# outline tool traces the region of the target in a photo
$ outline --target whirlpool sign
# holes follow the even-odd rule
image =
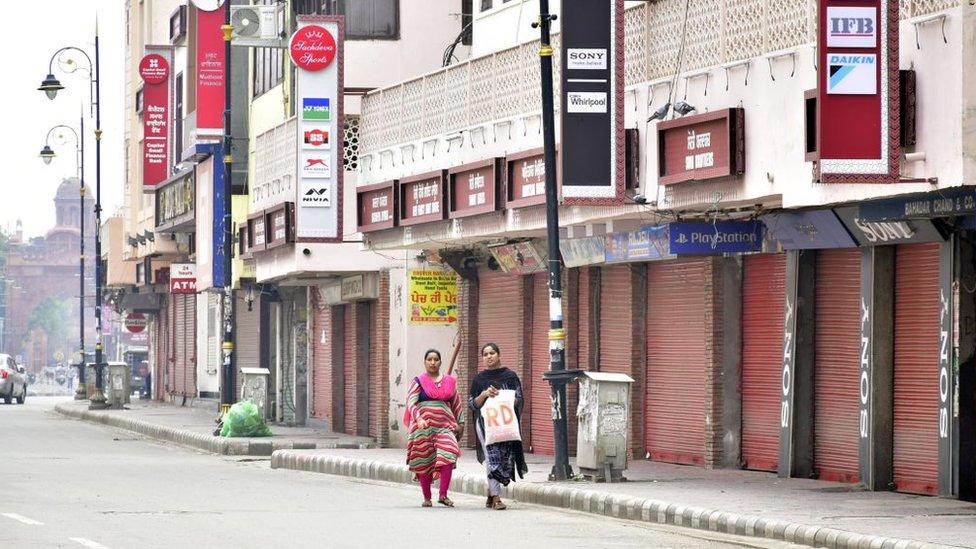
[[[763,225],[759,220],[747,221],[687,222],[674,222],[669,224],[670,242],[670,253],[675,254],[707,254],[752,252],[761,251],[763,246]]]

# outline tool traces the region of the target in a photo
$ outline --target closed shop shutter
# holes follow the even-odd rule
[[[478,329],[478,348],[488,342],[495,342],[500,348],[502,365],[518,372],[519,341],[523,334],[525,327],[516,325],[519,307],[521,306],[520,277],[503,273],[499,271],[481,270],[479,274]],[[478,371],[484,368],[479,357]],[[522,383],[528,385],[527,380],[523,379]]]
[[[856,249],[819,251],[816,262],[815,299],[815,361],[814,403],[815,420],[814,465],[820,479],[841,482],[859,482],[859,388],[860,332],[860,251]]]
[[[186,395],[186,368],[188,352],[187,346],[186,327],[187,320],[186,299],[184,295],[173,294],[171,298],[173,302],[174,314],[174,330],[173,334],[174,348],[174,369],[173,390],[176,395]]]
[[[344,433],[355,435],[357,424],[357,386],[355,377],[357,338],[355,304],[348,304],[343,306],[344,311],[343,348],[344,405],[345,415]]]
[[[780,380],[782,364],[786,265],[785,254],[764,254],[745,257],[743,263],[742,310],[742,458],[745,469],[776,471],[778,466],[780,425]]]
[[[934,495],[938,493],[939,351],[940,332],[939,243],[927,244],[901,245],[896,248],[895,291],[894,413],[893,470],[896,491]]]
[[[196,368],[197,364],[197,356],[195,343],[198,325],[197,322],[197,295],[186,295],[184,298],[184,304],[186,308],[186,328],[184,332],[185,340],[185,347],[187,351],[186,361],[186,395],[190,397],[197,397],[197,372]]]
[[[244,375],[240,372],[241,368],[254,368],[261,367],[260,358],[260,339],[259,335],[260,323],[260,313],[261,300],[258,294],[249,307],[245,300],[243,292],[235,292],[235,351],[236,355],[235,368],[235,392],[232,398],[235,402],[240,399]],[[219,368],[223,367],[218,363]]]
[[[602,267],[600,295],[600,329],[599,370],[605,372],[622,373],[632,376],[632,350],[633,346],[632,307],[632,297],[633,293],[631,269],[628,265]]]
[[[553,429],[551,410],[550,385],[541,377],[549,369],[550,357],[548,339],[548,333],[550,325],[548,301],[549,301],[548,273],[540,273],[533,276],[533,307],[531,357],[531,381],[530,385],[531,397],[531,443],[530,452],[548,455],[554,454]]]
[[[592,369],[595,366],[589,362],[589,356],[592,342],[590,340],[590,324],[591,320],[590,315],[590,268],[585,267],[579,269],[578,295],[578,340],[577,348],[579,369],[586,370]]]
[[[705,337],[705,301],[704,278],[707,260],[696,258],[652,263],[648,265],[647,360],[645,444],[652,460],[699,465],[704,465],[705,433],[705,370],[706,360]]]
[[[312,286],[310,292],[310,313],[312,317],[312,332],[310,336],[312,344],[311,368],[312,372],[312,417],[319,419],[329,419],[332,408],[332,326],[331,322],[332,312],[331,307],[323,303],[322,295],[317,286]]]

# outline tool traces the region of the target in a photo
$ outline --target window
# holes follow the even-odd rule
[[[144,105],[144,91],[141,86],[135,93],[135,110],[136,114],[141,115],[143,111]]]
[[[483,11],[491,10],[493,1],[491,0],[481,0],[480,3],[480,10]]]
[[[345,16],[345,33],[347,40],[399,39],[399,0],[328,0],[310,1],[306,0],[295,2],[296,14],[336,14]]]
[[[174,44],[181,41],[185,38],[187,29],[186,6],[180,4],[170,17],[169,24],[169,34],[170,42]]]
[[[253,55],[254,78],[253,83],[253,97],[259,96],[281,83],[284,78],[284,49],[278,48],[257,47],[252,49]],[[260,2],[255,4],[273,5],[275,0],[264,0]]]

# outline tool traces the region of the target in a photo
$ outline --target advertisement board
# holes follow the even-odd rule
[[[142,58],[139,67],[139,74],[143,81],[143,189],[152,192],[158,184],[167,179],[170,173],[170,61],[160,53],[149,53]]]
[[[409,322],[412,325],[450,325],[456,323],[458,315],[457,304],[458,298],[457,277],[455,273],[451,271],[434,269],[410,269],[408,273],[409,279],[408,298],[407,302]]]

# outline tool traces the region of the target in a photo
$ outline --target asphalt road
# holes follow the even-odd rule
[[[419,488],[283,470],[271,470],[267,460],[220,457],[144,439],[132,433],[62,418],[51,410],[59,398],[34,397],[25,406],[0,405],[0,548],[160,548],[189,547],[220,548],[385,547],[389,548],[558,547],[791,547],[782,543],[624,521],[515,503],[505,512],[485,510],[483,499],[455,494],[456,508],[421,508]]]

